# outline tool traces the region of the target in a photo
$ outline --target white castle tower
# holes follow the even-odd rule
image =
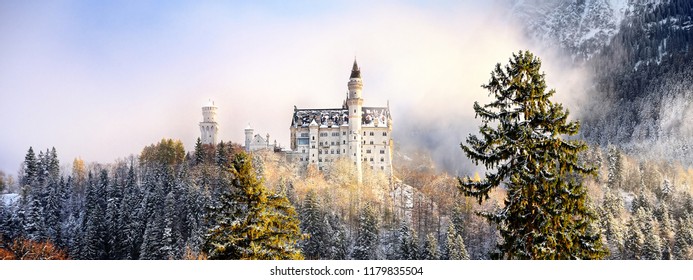
[[[349,151],[349,155],[357,170],[358,182],[362,183],[362,165],[361,144],[362,106],[363,106],[362,91],[363,85],[360,73],[360,69],[357,64],[355,59],[348,84],[348,97],[346,101],[349,112],[348,111],[349,121],[349,135],[348,139]]]
[[[248,124],[244,131],[245,131],[245,148],[246,152],[250,152],[251,150],[251,146],[253,139],[254,133],[254,129]]]
[[[210,100],[208,104],[202,107],[203,121],[199,123],[201,132],[201,140],[202,144],[209,144],[213,145],[217,143],[218,135],[218,124],[216,118],[216,114],[217,108],[214,104],[214,102]]]

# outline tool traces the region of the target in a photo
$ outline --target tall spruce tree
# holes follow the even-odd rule
[[[528,51],[516,53],[504,68],[497,64],[487,85],[483,85],[494,99],[491,103],[482,106],[475,102],[474,109],[482,124],[479,130],[481,137],[471,134],[462,146],[463,151],[476,164],[482,164],[489,170],[481,181],[464,178],[459,178],[460,190],[466,195],[476,197],[479,203],[488,198],[492,189],[503,186],[507,191],[504,209],[484,216],[498,225],[503,241],[499,246],[503,258],[512,259],[599,259],[606,255],[599,233],[591,230],[590,225],[595,219],[595,214],[590,209],[586,189],[582,184],[582,176],[594,174],[594,170],[578,163],[578,154],[588,148],[583,142],[576,140],[567,140],[563,137],[577,134],[579,127],[578,122],[568,122],[568,112],[561,105],[550,100],[556,91],[547,89],[544,78],[545,74],[540,73],[541,61]]]
[[[91,172],[89,172],[87,186],[87,191],[83,227],[84,236],[81,241],[83,247],[81,251],[80,259],[107,259],[107,225],[105,219],[106,209],[106,187],[108,184],[108,175],[106,170],[101,170],[99,182],[94,179]]]
[[[628,230],[624,242],[624,252],[622,256],[626,259],[641,259],[642,257],[643,248],[645,241],[645,237],[643,232],[641,228],[641,223],[639,222],[637,217],[631,217],[628,222],[627,226]]]
[[[22,173],[20,179],[20,184],[22,188],[26,186],[32,186],[37,177],[39,172],[37,159],[32,147],[30,147],[25,157],[25,161],[23,163],[22,169]]]
[[[139,187],[136,182],[136,178],[133,164],[130,164],[125,183],[123,198],[120,211],[121,215],[119,216],[120,220],[117,224],[121,225],[122,237],[122,258],[127,260],[136,259],[139,257],[139,249],[143,233],[141,217],[141,213],[142,195]]]
[[[438,242],[433,233],[429,233],[426,237],[424,244],[422,259],[427,260],[436,260],[440,258],[440,254],[438,250]]]
[[[205,158],[204,151],[201,140],[198,136],[195,146],[194,153],[194,164],[197,165],[201,164],[203,163]]]
[[[413,232],[405,221],[401,226],[398,233],[398,243],[397,258],[401,260],[413,260],[417,259],[418,254],[418,250],[415,238]]]
[[[233,176],[232,185],[225,188],[221,195],[219,203],[211,209],[213,224],[207,235],[204,248],[210,259],[268,259],[272,260],[285,259],[302,259],[303,256],[296,243],[303,238],[300,229],[297,213],[286,197],[270,192],[265,186],[253,168],[251,157],[244,153],[237,153],[233,159],[231,171]]]
[[[469,260],[469,255],[466,249],[462,235],[458,234],[453,223],[450,223],[447,230],[445,243],[443,249],[443,254],[442,258],[448,260]]]
[[[378,258],[377,251],[378,253],[379,237],[378,224],[376,215],[370,203],[367,203],[360,212],[359,219],[358,235],[352,256],[353,259],[362,260],[373,260]]]
[[[674,238],[674,242],[672,250],[672,259],[681,260],[688,260],[693,259],[693,219],[688,215],[684,218],[679,219],[677,223],[676,230]]]
[[[301,224],[302,232],[310,236],[302,242],[303,253],[307,259],[324,259],[328,257],[330,244],[331,233],[327,231],[329,224],[326,225],[326,216],[322,210],[321,204],[314,190],[312,189],[308,191],[308,192],[301,208]]]

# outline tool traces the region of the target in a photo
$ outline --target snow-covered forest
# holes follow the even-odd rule
[[[57,257],[75,259],[195,259],[208,257],[203,245],[217,222],[212,213],[221,203],[224,191],[232,187],[234,178],[230,169],[234,156],[244,152],[237,144],[198,145],[196,150],[186,154],[180,141],[163,140],[143,149],[139,156],[132,156],[109,164],[87,163],[75,158],[69,170],[61,169],[56,149],[36,152],[30,148],[23,163],[17,185],[7,190],[18,194],[5,194],[0,220],[3,249],[12,252],[30,251],[39,242],[51,244]],[[419,172],[420,176],[411,176],[407,180],[429,181],[420,188],[398,193],[389,188],[390,182],[382,174],[366,173],[363,186],[356,184],[350,164],[338,162],[329,175],[311,169],[301,171],[278,155],[268,152],[253,153],[253,166],[271,194],[287,198],[298,214],[303,235],[296,244],[306,259],[359,259],[484,258],[493,244],[485,236],[493,236],[492,227],[481,225],[473,233],[467,223],[480,223],[474,217],[471,204],[465,204],[464,200],[456,201],[455,180],[445,175],[437,175],[431,170],[402,170],[408,173]],[[396,209],[395,199],[410,199],[415,195],[421,198],[412,200],[408,209]],[[460,214],[452,223],[444,222],[449,210]],[[36,258],[46,258],[52,252],[44,252]],[[466,251],[463,235],[470,241]],[[402,182],[393,185],[405,186]]]
[[[203,245],[214,222],[209,213],[219,201],[223,189],[230,187],[231,174],[227,167],[235,154],[244,152],[238,145],[225,143],[214,146],[199,146],[198,150],[185,153],[179,141],[163,140],[144,149],[140,154],[108,164],[86,163],[76,158],[71,165],[60,165],[55,149],[28,152],[17,184],[4,192],[16,190],[19,194],[3,194],[4,203],[0,213],[0,231],[3,249],[29,250],[51,244],[50,252],[38,252],[36,256],[78,259],[197,259],[206,257]],[[410,152],[406,155],[400,154],[395,169],[399,182],[392,186],[414,186],[410,192],[398,192],[391,188],[387,178],[367,172],[362,187],[354,183],[349,163],[338,163],[329,175],[313,170],[299,170],[274,152],[253,153],[253,165],[269,190],[287,198],[296,210],[304,238],[296,244],[306,259],[490,259],[499,237],[496,227],[477,215],[478,210],[488,211],[500,207],[504,190],[493,191],[492,199],[480,205],[473,199],[461,195],[457,189],[457,179],[436,170],[431,159],[423,152]],[[641,161],[623,154],[615,146],[604,149],[590,148],[584,155],[584,160],[599,167],[598,176],[586,181],[594,209],[599,213],[599,229],[610,252],[609,259],[693,259],[693,198],[690,194],[693,183],[693,172],[678,164],[655,161]],[[408,204],[399,201],[420,196]],[[68,171],[59,166],[72,166]]]

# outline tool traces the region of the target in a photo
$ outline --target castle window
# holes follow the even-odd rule
[[[330,150],[330,154],[334,154],[334,150]]]
[[[342,135],[345,136],[346,134],[345,130],[343,133],[342,131]]]
[[[319,154],[322,154],[322,150],[318,150]]]
[[[387,132],[383,132],[383,136],[387,136]]]
[[[315,140],[315,138],[316,137],[312,136],[312,140]]]
[[[384,162],[384,158],[381,157],[381,160],[379,161]]]
[[[381,170],[384,170],[384,168],[385,167],[381,166]]]
[[[374,136],[374,132],[370,132],[370,136]]]
[[[315,145],[312,145],[311,148],[315,148]]]
[[[385,154],[385,150],[380,150],[380,154]]]
[[[373,145],[374,143],[374,141],[370,141],[370,145]]]
[[[371,152],[371,150],[369,149],[365,151],[367,152],[365,153],[370,154]]]
[[[343,140],[343,144],[346,144],[346,142],[347,141]]]
[[[301,133],[300,137],[307,137],[305,138],[309,137],[309,133]]]
[[[366,136],[366,131],[364,131],[364,136]]]
[[[372,158],[370,158],[370,162],[373,162],[375,160]]]
[[[345,153],[345,149],[343,149],[343,153]]]

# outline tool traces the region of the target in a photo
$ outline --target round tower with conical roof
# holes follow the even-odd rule
[[[348,84],[348,97],[346,102],[349,112],[349,136],[348,140],[349,144],[349,155],[356,168],[359,184],[362,180],[361,129],[362,119],[362,108],[363,104],[362,91],[363,85],[361,77],[360,69],[355,58]]]

